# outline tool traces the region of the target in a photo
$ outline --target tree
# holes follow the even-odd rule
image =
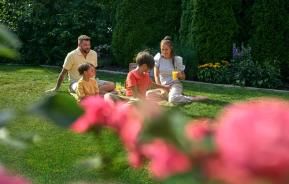
[[[277,60],[280,62],[280,66],[283,72],[283,76],[289,76],[288,72],[289,66],[288,42],[289,40],[288,35],[289,37],[288,31],[289,33],[288,11],[286,11],[286,0],[278,0],[274,1],[266,0],[256,0],[253,9],[252,21],[253,25],[253,34],[250,43],[252,47],[253,55],[254,59],[262,63],[266,61],[274,62],[272,61]]]
[[[115,19],[115,23],[113,27],[112,46],[115,63],[127,67],[127,64],[133,61],[133,58],[136,53],[142,49],[159,47],[159,43],[162,38],[166,35],[176,35],[179,28],[180,12],[181,7],[178,0],[170,0],[166,1],[162,0],[153,1],[147,0],[140,1],[134,0],[118,0],[118,8],[116,12]]]
[[[0,2],[0,20],[4,23],[19,36],[23,43],[23,46],[21,50],[22,56],[22,62],[33,64],[45,64],[58,65],[62,64],[65,56],[68,52],[77,47],[77,37],[81,34],[86,34],[92,37],[92,45],[96,46],[100,44],[111,44],[111,26],[112,28],[111,8],[112,0],[107,1],[103,0],[99,1],[71,0],[73,1],[47,0],[26,0],[22,1],[18,0],[4,0]]]
[[[183,34],[180,39],[184,44],[196,49],[199,58],[201,63],[207,62],[211,62],[215,60],[226,59],[230,58],[232,44],[233,42],[233,37],[236,31],[237,26],[232,7],[232,3],[231,0],[185,0],[183,4],[184,10],[181,23],[180,33]]]

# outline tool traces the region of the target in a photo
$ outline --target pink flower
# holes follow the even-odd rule
[[[107,122],[109,117],[113,115],[114,109],[114,108],[113,104],[108,102],[104,101],[104,99],[98,96],[93,96],[85,99],[81,101],[80,105],[84,110],[84,114],[71,126],[72,130],[79,133],[83,133],[87,131],[95,125],[100,124],[98,125],[102,125]]]
[[[18,176],[13,176],[5,172],[4,169],[0,168],[0,184],[27,184],[31,183],[29,182],[23,178]]]
[[[149,159],[149,168],[151,172],[155,177],[159,179],[163,179],[173,175],[186,172],[190,170],[192,166],[191,165],[191,161],[186,155],[179,151],[173,146],[160,139],[157,139],[151,143],[143,145],[142,146],[141,151],[144,156]]]
[[[221,158],[226,166],[226,167],[235,168],[235,170],[241,170],[258,177],[264,177],[276,181],[281,181],[289,174],[289,103],[278,99],[260,99],[247,102],[243,102],[227,107],[219,119],[220,126],[217,132],[216,141]]]
[[[136,149],[133,151],[129,151],[128,154],[128,159],[130,166],[134,167],[132,168],[137,168],[141,167],[143,162],[142,163],[143,157],[140,152]]]
[[[220,157],[216,154],[217,155],[212,155],[206,159],[203,165],[204,172],[205,172],[208,178],[216,180],[220,180],[224,184],[260,184],[260,182],[258,183],[258,179],[257,179],[247,172],[242,168],[238,168],[230,166],[231,165],[226,165]]]
[[[115,128],[118,132],[120,137],[127,149],[134,149],[137,144],[137,139],[142,127],[143,117],[135,107],[131,105],[127,104],[117,103],[115,109],[114,114],[115,115],[110,117],[109,121],[107,122],[107,126]]]
[[[195,141],[200,141],[207,136],[212,134],[213,133],[213,129],[211,125],[210,126],[211,120],[207,119],[201,119],[199,120],[194,120],[190,122],[186,125],[185,132],[188,138]]]
[[[137,145],[138,136],[142,126],[142,123],[144,120],[143,116],[134,106],[127,104],[119,102],[120,103],[113,103],[106,101],[100,97],[89,97],[81,102],[81,106],[82,106],[84,110],[84,114],[71,126],[72,130],[79,133],[83,133],[96,126],[102,126],[113,129],[119,134],[120,138],[125,146],[126,150],[130,152],[134,151]]]

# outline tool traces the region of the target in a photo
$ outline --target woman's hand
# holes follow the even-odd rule
[[[163,85],[163,89],[167,91],[168,93],[170,90],[171,86],[169,85]]]
[[[185,73],[183,72],[178,72],[177,77],[179,80],[185,80]]]

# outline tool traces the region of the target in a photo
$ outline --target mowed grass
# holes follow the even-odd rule
[[[78,135],[66,130],[57,127],[47,120],[28,115],[23,115],[10,122],[7,127],[12,135],[16,136],[24,133],[35,134],[39,135],[41,139],[37,144],[33,144],[24,150],[19,150],[0,144],[0,162],[4,163],[8,168],[29,178],[35,183],[47,184],[52,183],[58,184],[67,183],[71,183],[77,181],[84,181],[98,183],[150,184],[158,182],[152,180],[145,169],[139,170],[133,170],[128,166],[125,153],[119,141],[114,133],[106,130],[101,132],[97,135],[92,134]],[[38,101],[45,95],[44,91],[54,86],[60,69],[51,69],[36,67],[28,67],[0,66],[0,109],[15,109],[18,111],[23,111],[32,104]],[[237,101],[260,97],[276,97],[289,100],[289,93],[265,92],[261,90],[253,91],[240,88],[225,88],[202,84],[191,84],[185,83],[184,86],[186,95],[202,95],[207,96],[211,99],[205,102],[195,103],[180,107],[183,112],[192,118],[209,117],[214,118],[223,107],[228,104]],[[103,164],[102,168],[92,170],[80,169],[75,166],[76,161],[89,157],[93,157],[97,155],[103,155]],[[98,73],[99,78],[116,82],[124,82],[126,76],[102,73]],[[62,85],[60,92],[67,93],[68,81]],[[103,182],[104,178],[109,182]]]

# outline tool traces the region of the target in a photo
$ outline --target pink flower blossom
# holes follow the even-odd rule
[[[220,124],[216,137],[216,143],[221,157],[226,167],[237,170],[245,171],[258,177],[270,179],[275,182],[278,181],[278,183],[288,175],[289,171],[289,103],[278,99],[260,99],[247,102],[243,102],[232,105],[225,109],[225,110],[218,120]]]
[[[18,176],[13,176],[4,171],[4,169],[0,168],[0,184],[27,184],[31,183],[29,182],[23,178]]]
[[[211,120],[207,119],[201,119],[199,120],[194,120],[190,122],[186,125],[185,132],[188,138],[195,141],[200,141],[205,137],[212,134],[213,133],[213,129],[211,124],[210,126]]]
[[[128,159],[130,166],[132,166],[134,168],[138,168],[142,166],[143,162],[143,157],[140,152],[136,149],[133,151],[129,151],[128,154]]]
[[[160,139],[157,139],[150,143],[143,145],[142,146],[141,151],[144,156],[149,159],[149,169],[153,175],[154,176],[159,179],[163,179],[173,175],[186,172],[190,170],[192,166],[191,165],[191,160],[183,153],[179,151],[173,146]]]
[[[123,143],[126,147],[128,149],[134,149],[137,144],[137,139],[142,127],[142,122],[144,121],[143,117],[135,107],[131,105],[127,104],[118,103],[115,108],[114,115],[115,116],[111,116],[111,117],[107,123],[107,126],[112,127],[114,127],[118,132],[121,139]]]
[[[98,96],[93,96],[85,99],[81,101],[80,105],[84,110],[84,114],[71,126],[72,130],[79,133],[83,133],[87,131],[95,125],[100,124],[98,125],[102,125],[107,122],[109,117],[113,115],[114,109],[114,108],[113,104],[108,102],[104,101],[104,99]]]

